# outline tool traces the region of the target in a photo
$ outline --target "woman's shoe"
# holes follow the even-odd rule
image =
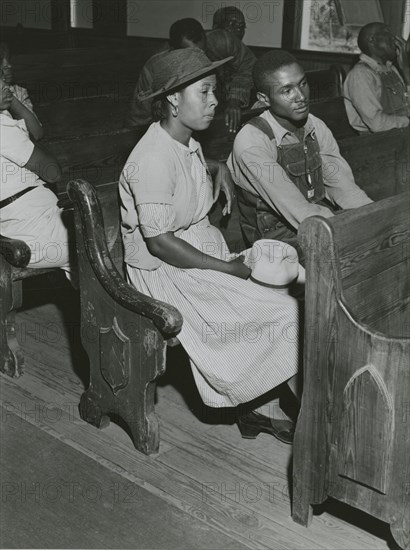
[[[278,420],[270,418],[252,411],[244,415],[239,416],[237,419],[239,429],[243,438],[252,439],[256,438],[259,433],[263,432],[272,435],[281,441],[287,444],[293,444],[294,430],[295,428],[294,423],[286,420]]]

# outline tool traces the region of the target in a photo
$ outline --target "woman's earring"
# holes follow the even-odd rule
[[[176,105],[174,106],[172,106],[171,112],[173,117],[177,117],[178,115],[178,106]]]

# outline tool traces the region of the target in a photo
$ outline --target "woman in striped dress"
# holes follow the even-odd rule
[[[211,225],[207,216],[214,200],[212,181],[199,144],[192,137],[192,132],[206,129],[212,121],[217,103],[214,93],[216,85],[215,70],[230,59],[212,63],[200,49],[173,50],[162,58],[154,77],[153,90],[146,97],[154,98],[159,122],[154,122],[129,156],[120,178],[122,230],[128,279],[139,291],[175,306],[182,314],[184,321],[179,339],[189,356],[194,378],[204,403],[212,407],[234,407],[246,403],[251,408],[238,408],[238,424],[243,437],[254,438],[261,430],[270,433],[288,444],[292,441],[293,425],[287,420],[259,414],[263,409],[252,410],[253,401],[263,402],[263,395],[286,381],[294,390],[299,358],[299,337],[298,302],[290,296],[256,284],[248,279],[250,273],[241,256],[231,254],[220,230]]]

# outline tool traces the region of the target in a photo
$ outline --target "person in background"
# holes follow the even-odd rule
[[[17,120],[6,114],[15,98],[8,84],[0,78],[0,171],[1,175],[0,190],[0,233],[5,237],[22,240],[27,243],[31,251],[30,268],[62,268],[70,279],[69,236],[63,217],[63,212],[57,205],[57,196],[44,184],[58,182],[61,178],[61,170],[57,161],[52,155],[30,139],[24,118]]]
[[[222,29],[232,33],[236,35],[239,40],[242,41],[244,37],[246,28],[246,24],[244,16],[241,10],[234,6],[227,6],[219,8],[214,14],[213,19],[213,29]]]
[[[387,25],[377,22],[366,24],[360,31],[358,37],[358,45],[361,51],[360,60],[347,75],[344,85],[345,107],[351,126],[360,133],[378,132],[398,128],[408,127],[410,114],[410,35],[407,42],[402,38],[394,35]],[[400,71],[394,66],[395,61]]]
[[[230,252],[221,232],[209,223],[208,214],[216,197],[211,178],[213,170],[205,161],[199,143],[192,137],[192,133],[207,129],[212,122],[218,102],[216,98],[216,71],[230,59],[211,62],[201,49],[187,48],[166,52],[158,63],[151,93],[146,99],[152,99],[155,121],[133,149],[120,176],[121,222],[127,278],[140,292],[173,305],[181,312],[184,322],[178,338],[189,356],[193,375],[203,402],[210,407],[236,407],[236,419],[243,437],[254,438],[263,430],[286,443],[292,443],[294,425],[291,420],[283,417],[268,393],[275,387],[286,384],[296,393],[299,362],[299,305],[295,298],[248,280],[252,270],[244,263],[244,257]]]
[[[282,50],[272,50],[257,60],[253,72],[254,83],[258,99],[267,109],[259,116],[246,123],[236,136],[232,152],[228,160],[228,166],[236,186],[241,228],[245,242],[248,246],[262,238],[277,239],[288,243],[297,250],[300,263],[304,263],[303,253],[297,239],[297,229],[305,218],[315,215],[331,217],[337,208],[348,209],[358,207],[373,202],[356,184],[350,167],[340,154],[336,140],[324,122],[309,113],[309,88],[304,70],[290,53]]]
[[[250,93],[252,86],[252,70],[255,58],[248,48],[232,33],[226,30],[217,28],[206,33],[198,21],[191,18],[186,18],[175,22],[170,28],[169,45],[167,50],[154,55],[145,64],[140,74],[134,93],[129,117],[125,123],[127,127],[145,128],[152,122],[151,101],[141,101],[144,92],[149,92],[151,88],[156,65],[164,54],[169,51],[191,47],[201,48],[211,60],[216,61],[229,57],[233,59],[218,71],[219,87],[218,93],[227,126],[230,132],[236,132],[239,127],[241,115],[240,109],[249,105]]]
[[[8,85],[13,97],[8,109],[3,111],[3,115],[8,115],[16,120],[24,119],[27,128],[32,138],[39,140],[43,137],[44,133],[43,128],[34,111],[33,106],[26,89],[14,83],[13,78],[13,71],[10,56],[9,46],[3,42],[0,45],[0,76],[4,82]]]
[[[245,18],[241,10],[234,6],[228,6],[218,9],[213,15],[213,30],[207,32],[207,41],[206,54],[212,60],[216,60],[233,55],[233,61],[222,68],[218,73],[218,77],[222,90],[220,95],[221,107],[224,111],[226,125],[230,133],[235,133],[239,129],[241,118],[241,108],[249,107],[253,85],[252,71],[256,58],[249,48],[242,41],[246,28]]]

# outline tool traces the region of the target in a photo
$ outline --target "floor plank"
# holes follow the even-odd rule
[[[0,543],[2,548],[186,548],[229,549],[246,548],[233,540],[135,484],[125,482],[121,476],[15,415],[7,414],[7,422],[0,423],[0,433],[2,444],[0,455],[2,498],[0,517],[1,532]]]

